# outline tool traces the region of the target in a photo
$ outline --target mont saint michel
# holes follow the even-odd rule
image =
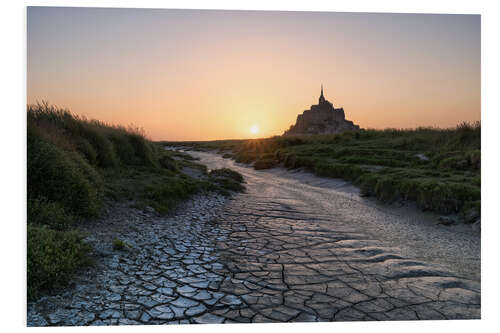
[[[289,129],[285,131],[283,135],[295,135],[328,134],[336,134],[348,131],[358,130],[361,128],[351,121],[345,119],[344,108],[335,108],[331,102],[325,99],[323,92],[323,86],[321,86],[321,94],[318,101],[318,104],[311,106],[309,110],[305,110],[303,113],[298,115],[295,125],[291,125]]]

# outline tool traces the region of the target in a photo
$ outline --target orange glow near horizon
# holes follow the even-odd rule
[[[204,140],[264,137],[282,134],[304,110],[317,103],[321,82],[325,89],[325,97],[337,107],[344,107],[346,118],[365,128],[409,128],[421,126],[451,127],[463,121],[480,121],[480,17],[476,15],[448,15],[272,12],[70,8],[28,7],[28,103],[44,100],[81,115],[115,124],[134,124],[144,129],[152,140]]]

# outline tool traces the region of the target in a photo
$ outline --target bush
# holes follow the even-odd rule
[[[160,166],[164,168],[173,172],[178,172],[179,170],[179,168],[176,160],[172,157],[166,154],[164,154],[159,158],[159,162]]]
[[[235,171],[228,168],[224,168],[220,169],[216,169],[211,171],[209,175],[222,190],[220,192],[226,195],[228,194],[227,191],[241,192],[246,188],[240,183],[244,182],[243,176],[239,173]]]
[[[245,188],[241,183],[234,180],[230,178],[217,178],[216,181],[217,185],[219,185],[223,190],[236,192],[240,192],[244,190]],[[224,194],[226,194],[225,191],[220,191]]]
[[[147,166],[155,166],[156,164],[152,148],[149,142],[142,136],[138,134],[130,133],[132,134],[128,134],[128,138],[130,142],[133,147],[139,164]]]
[[[467,155],[468,161],[472,168],[476,170],[480,170],[481,168],[481,154],[480,150],[472,150],[474,151],[470,151]]]
[[[379,177],[379,178],[375,186],[375,193],[377,197],[380,201],[389,203],[394,201],[395,199],[399,197],[399,193],[396,182],[392,177],[387,176],[383,177]]]
[[[28,128],[27,153],[27,177],[28,197],[33,199],[41,197],[47,198],[50,202],[57,202],[67,210],[77,215],[87,216],[91,216],[96,214],[99,207],[99,196],[98,194],[99,176],[78,153],[74,153],[66,152],[43,140]]]
[[[296,163],[297,159],[296,155],[293,153],[289,153],[285,155],[284,160],[284,166],[287,168],[292,169],[296,167]]]
[[[118,159],[112,143],[99,129],[96,125],[90,123],[80,122],[78,126],[82,136],[88,140],[94,148],[97,154],[98,165],[105,168],[108,167],[117,167],[119,163],[119,159]]]
[[[174,208],[179,201],[187,199],[192,195],[201,190],[200,184],[194,180],[177,177],[173,177],[162,183],[150,186],[148,190],[148,197],[151,201],[151,206],[161,214],[167,214]]]
[[[272,168],[276,166],[277,164],[276,160],[272,159],[260,159],[256,161],[253,166],[255,170],[259,170]]]
[[[127,248],[127,244],[122,240],[118,239],[114,239],[112,243],[112,246],[114,250],[117,250],[122,251],[126,249]]]
[[[50,202],[45,199],[29,199],[27,205],[27,215],[28,223],[32,223],[40,225],[46,225],[53,229],[63,231],[61,230],[66,230],[73,224],[74,218],[71,214],[66,211],[63,206],[56,202]]]
[[[239,151],[235,156],[235,161],[238,163],[243,163],[248,164],[256,160],[257,156],[257,154],[253,152],[249,152]]]
[[[464,207],[462,212],[461,217],[464,223],[468,224],[473,223],[477,221],[481,214],[481,203],[480,199],[475,201],[469,201],[464,204]]]
[[[241,183],[244,181],[243,176],[239,173],[231,169],[227,168],[223,168],[219,169],[215,169],[210,172],[209,175],[216,178],[229,178]]]
[[[357,166],[348,164],[332,162],[320,161],[315,166],[314,170],[317,175],[327,177],[337,178],[341,178],[346,180],[355,181],[362,175],[367,172],[361,168]]]
[[[111,140],[114,149],[122,165],[137,165],[141,164],[136,157],[135,151],[133,146],[129,140],[127,133],[123,131],[118,131],[112,130],[114,131],[108,131],[107,137]]]
[[[446,169],[465,170],[469,168],[468,162],[465,156],[452,156],[454,157],[449,157],[442,160],[441,160],[439,164],[439,168]]]
[[[97,153],[93,147],[86,139],[82,138],[81,137],[78,141],[77,145],[77,149],[87,160],[91,165],[97,165]]]
[[[303,167],[310,171],[314,171],[315,166],[317,161],[317,159],[313,157],[299,156],[296,157],[295,166],[298,168]]]
[[[91,247],[81,239],[83,238],[76,232],[65,232],[52,230],[44,226],[28,224],[27,233],[27,290],[28,300],[32,300],[38,297],[42,291],[66,286],[71,277],[73,276],[77,269],[90,263],[88,255]]]

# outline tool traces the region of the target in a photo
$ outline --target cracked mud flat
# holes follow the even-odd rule
[[[421,213],[411,208],[388,208],[358,196],[355,188],[343,182],[320,178],[304,173],[291,174],[279,169],[260,171],[238,165],[213,154],[191,152],[210,168],[230,167],[245,175],[247,191],[228,200],[218,196],[200,197],[187,203],[174,218],[163,218],[123,206],[112,210],[106,224],[95,230],[89,240],[95,244],[100,255],[97,268],[76,280],[73,288],[57,296],[49,296],[28,305],[28,325],[108,325],[251,322],[448,319],[480,319],[480,235],[466,226],[447,227],[435,225],[435,215]],[[110,240],[118,236],[130,245],[129,251],[112,251]]]

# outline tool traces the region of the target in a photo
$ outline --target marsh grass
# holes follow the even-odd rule
[[[459,213],[463,215],[465,210],[480,210],[481,166],[481,126],[479,122],[470,124],[464,122],[453,128],[442,129],[438,128],[397,129],[376,130],[371,129],[332,135],[294,136],[247,140],[228,140],[204,142],[164,142],[164,144],[190,147],[200,150],[214,150],[232,157],[236,162],[252,164],[255,169],[263,169],[273,167],[278,164],[290,169],[303,168],[320,176],[341,178],[352,182],[360,187],[360,193],[365,196],[374,196],[384,202],[392,202],[396,200],[415,200],[421,209],[445,213]]]

